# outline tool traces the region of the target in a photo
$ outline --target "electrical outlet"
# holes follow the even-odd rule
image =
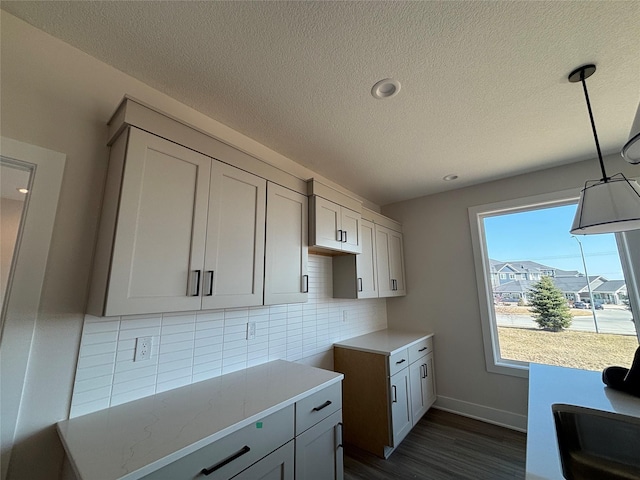
[[[249,340],[255,339],[256,333],[256,322],[249,322],[247,325],[247,333],[246,337],[248,341]]]
[[[343,322],[345,322],[346,323],[348,319],[348,314],[347,310],[343,310]]]
[[[152,340],[153,337],[138,337],[136,340],[136,346],[134,358],[134,362],[143,361],[149,360],[151,356]]]

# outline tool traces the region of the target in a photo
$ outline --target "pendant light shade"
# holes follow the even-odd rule
[[[587,183],[582,191],[575,218],[570,233],[575,234],[594,234],[618,232],[636,229],[640,229],[640,186],[637,182],[628,180],[624,175],[618,174],[610,178],[607,182],[599,181],[592,184]]]
[[[621,154],[626,161],[632,164],[640,164],[640,104],[639,106],[630,133],[628,142],[623,146]]]
[[[595,65],[589,64],[578,68],[569,75],[569,81],[573,83],[581,82],[584,92],[600,166],[603,177],[598,181],[587,181],[581,193],[576,215],[570,231],[573,234],[593,234],[612,233],[640,229],[640,185],[635,181],[630,181],[621,173],[609,177],[606,173],[597,135],[596,129],[585,80],[595,73],[596,69]],[[622,154],[624,158],[631,163],[640,163],[640,110],[634,122],[631,137],[623,149]],[[634,129],[639,130],[634,136]]]

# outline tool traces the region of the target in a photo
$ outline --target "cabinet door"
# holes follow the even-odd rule
[[[412,424],[415,425],[428,409],[426,402],[425,379],[425,369],[424,358],[410,365],[409,370],[410,389],[411,401],[411,408]]]
[[[394,296],[399,296],[406,295],[406,293],[404,259],[403,248],[403,234],[389,229],[389,249],[390,267],[392,283],[394,288]]]
[[[340,206],[321,197],[315,196],[311,196],[311,209],[312,213],[311,220],[311,245],[318,246],[338,250],[342,250],[343,246],[343,235],[341,229],[341,208]]]
[[[354,253],[358,254],[362,252],[361,227],[361,214],[344,207],[341,207],[341,217],[340,229],[342,232],[342,244],[341,249],[346,252]]]
[[[264,301],[265,305],[306,302],[308,297],[308,278],[307,267],[308,261],[307,222],[308,210],[307,197],[270,182],[267,190],[267,203]]]
[[[376,273],[375,229],[373,223],[366,220],[361,220],[361,236],[362,254],[356,255],[357,285],[357,298],[374,298],[378,297],[378,289]]]
[[[295,442],[295,478],[307,480],[343,480],[343,457],[341,411],[338,411],[296,437]]]
[[[232,478],[234,480],[294,480],[294,442],[290,441],[250,467]]]
[[[384,227],[375,224],[375,237],[376,259],[378,290],[379,297],[386,297],[393,296],[394,292],[391,277],[390,240],[389,236],[390,230]]]
[[[241,170],[214,160],[212,165],[205,263],[202,286],[202,308],[207,309],[262,305],[263,296],[265,227],[266,193],[266,180]]]
[[[425,400],[425,404],[427,409],[435,402],[437,398],[436,391],[435,370],[434,365],[434,354],[430,352],[424,359],[424,371],[423,388]]]
[[[204,260],[207,210],[211,159],[198,153],[137,129],[131,128],[126,154],[109,278],[108,292],[104,314],[108,316],[130,314],[198,310],[201,304],[196,280],[201,276]]]
[[[409,395],[409,376],[408,369],[406,368],[390,377],[390,386],[392,418],[393,447],[396,447],[408,433],[412,427],[411,411]]]
[[[380,297],[402,296],[406,294],[403,253],[402,234],[380,225],[375,225],[376,239],[376,261],[378,281],[378,292]]]

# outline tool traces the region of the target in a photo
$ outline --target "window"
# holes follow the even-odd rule
[[[515,274],[511,273],[510,275],[509,273],[509,279],[513,279],[511,280],[515,279]]]
[[[569,230],[576,209],[577,197],[566,193],[541,196],[469,208],[479,294],[486,363],[489,371],[527,377],[529,361],[601,371],[607,365],[629,365],[638,344],[638,335],[631,311],[638,309],[638,271],[634,271],[640,251],[640,231],[623,234],[608,234],[573,237]],[[566,312],[570,321],[557,331],[541,328],[531,310],[534,299],[532,289],[548,279],[552,285],[543,287],[555,290],[559,299],[558,308]],[[488,266],[490,262],[535,265],[540,274],[519,282],[492,284]]]
[[[506,274],[502,273],[500,275],[500,279],[506,279]]]

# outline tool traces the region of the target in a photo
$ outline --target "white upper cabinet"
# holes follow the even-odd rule
[[[378,289],[376,269],[375,228],[371,221],[361,219],[361,236],[362,252],[358,255],[341,255],[333,257],[333,297],[338,298],[378,298]]]
[[[212,164],[206,249],[202,285],[202,308],[207,309],[262,305],[263,298],[266,192],[266,180],[241,170],[214,160]]]
[[[268,183],[267,201],[264,305],[307,302],[309,279],[307,270],[308,252],[307,232],[308,228],[308,200],[305,196],[273,183]]]
[[[375,225],[376,240],[376,259],[379,297],[384,297],[399,296],[406,295],[405,274],[403,248],[403,234],[381,225]]]
[[[205,253],[206,223],[211,165],[210,158],[132,127],[128,135],[122,135],[112,149],[105,196],[89,311],[98,315],[117,315],[173,311],[195,310],[200,308],[200,297],[192,295],[197,288],[193,271],[202,268]]]
[[[310,199],[310,245],[350,253],[362,253],[360,225],[362,215],[355,211],[337,204],[314,194]]]
[[[266,181],[260,178],[138,129],[130,128],[128,134],[121,135],[112,148],[88,311],[93,314],[105,316],[199,310],[203,308],[221,308],[262,304],[264,260]]]

